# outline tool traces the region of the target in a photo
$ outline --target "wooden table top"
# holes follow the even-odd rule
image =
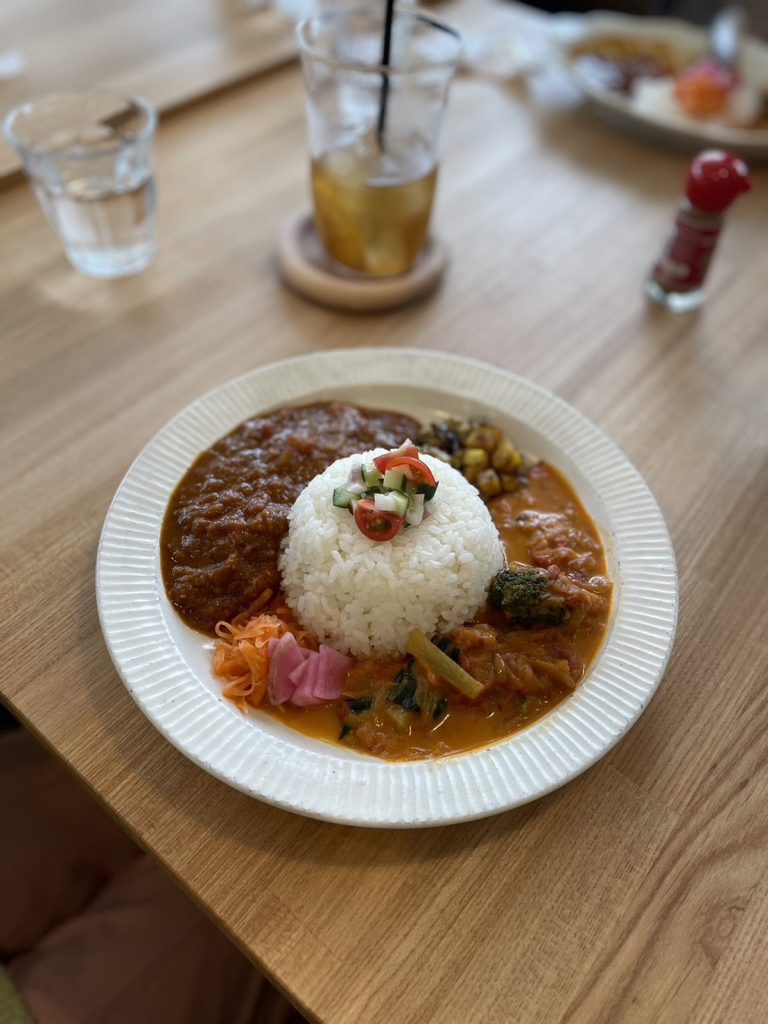
[[[13,52],[24,61],[19,73],[0,81],[0,122],[15,105],[45,94],[97,86],[145,96],[161,111],[169,111],[295,58],[297,49],[291,20],[256,0],[110,0],[4,0],[0,8],[0,53]],[[0,134],[0,178],[20,169],[19,156]]]
[[[78,775],[124,825],[312,1019],[337,1024],[435,1022],[626,1024],[761,1024],[767,1019],[768,921],[765,590],[768,484],[767,246],[768,172],[755,173],[755,190],[734,207],[712,268],[708,302],[696,316],[676,317],[645,304],[640,285],[670,226],[687,159],[619,134],[592,119],[552,75],[515,87],[461,77],[451,98],[436,224],[451,250],[452,264],[441,291],[419,305],[374,318],[344,315],[307,304],[279,286],[271,267],[273,242],[281,224],[308,196],[300,71],[290,66],[181,112],[160,127],[157,152],[161,247],[154,266],[135,278],[103,284],[72,272],[28,188],[21,183],[0,193],[3,240],[0,525],[3,699]],[[111,665],[97,622],[93,568],[99,531],[110,499],[136,452],[181,407],[224,380],[278,358],[339,346],[404,345],[471,355],[532,378],[571,402],[611,435],[647,478],[667,518],[679,561],[682,616],[672,662],[653,704],[623,742],[578,780],[532,805],[483,821],[431,830],[368,831],[310,821],[258,803],[205,774],[164,741],[134,705]]]

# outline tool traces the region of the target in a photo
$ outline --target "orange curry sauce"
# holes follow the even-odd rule
[[[344,698],[337,705],[303,708],[286,705],[261,707],[265,713],[310,736],[392,760],[411,760],[460,752],[491,743],[527,726],[565,699],[580,682],[603,644],[611,609],[611,585],[606,576],[606,558],[599,534],[567,480],[551,465],[540,461],[527,472],[527,482],[516,491],[493,498],[488,505],[505,547],[508,561],[530,563],[549,570],[572,612],[564,626],[523,629],[511,627],[501,612],[488,606],[481,610],[475,623],[454,631],[450,638],[460,652],[460,664],[487,686],[483,695],[473,702],[462,697],[448,684],[434,676],[428,680],[433,704],[444,701],[442,714],[437,707],[391,716],[386,698],[406,658],[360,659],[349,672]],[[352,711],[361,703],[374,703],[360,718]]]

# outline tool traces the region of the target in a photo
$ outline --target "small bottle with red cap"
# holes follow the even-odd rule
[[[656,302],[675,312],[686,312],[700,307],[704,296],[703,284],[722,226],[725,212],[737,196],[751,188],[748,166],[738,156],[719,150],[708,150],[701,153],[692,161],[687,178],[685,195],[678,210],[673,231],[646,284],[646,294]]]

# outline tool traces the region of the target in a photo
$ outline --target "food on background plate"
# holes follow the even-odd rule
[[[216,637],[213,664],[226,696],[242,709],[257,708],[306,734],[388,759],[412,759],[455,753],[494,741],[532,722],[573,692],[602,644],[610,611],[611,588],[599,535],[571,488],[553,466],[524,454],[492,423],[449,420],[422,428],[407,416],[330,403],[278,410],[245,422],[201,455],[183,478],[169,504],[161,540],[163,573],[169,597],[188,623]]]
[[[631,95],[632,106],[639,112],[662,115],[682,116],[698,121],[734,128],[754,128],[766,126],[762,122],[764,100],[760,92],[738,74],[727,69],[712,59],[704,58],[686,67],[674,77],[639,77],[635,80]]]
[[[753,129],[768,127],[768,114],[765,96],[755,84],[711,58],[684,54],[665,41],[649,38],[605,35],[579,43],[570,50],[571,61],[582,76],[599,88],[625,97],[630,106],[640,114],[679,117],[726,127]]]
[[[628,96],[637,78],[650,78],[667,77],[682,69],[683,59],[674,46],[665,40],[605,34],[576,43],[570,50],[570,58],[576,68],[586,77],[602,88]]]

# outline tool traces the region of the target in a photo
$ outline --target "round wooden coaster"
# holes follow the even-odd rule
[[[408,273],[391,278],[373,278],[348,270],[330,258],[315,230],[312,212],[305,209],[286,222],[279,235],[276,254],[278,267],[285,282],[303,296],[319,303],[339,309],[358,311],[375,311],[396,308],[428,293],[438,284],[447,263],[447,250],[438,239],[430,238],[422,254]]]

